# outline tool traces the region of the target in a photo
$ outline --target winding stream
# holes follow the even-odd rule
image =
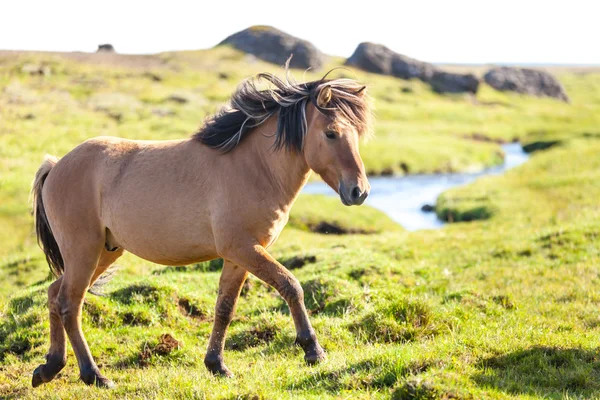
[[[421,212],[421,207],[426,204],[434,205],[437,198],[442,192],[454,187],[470,183],[480,177],[490,175],[498,175],[525,162],[529,157],[518,143],[501,145],[505,153],[505,164],[474,173],[432,174],[428,175],[414,175],[393,177],[371,177],[369,181],[371,185],[371,191],[366,204],[383,211],[407,230],[432,229],[439,228],[445,224],[437,218],[435,212]],[[337,195],[323,182],[314,182],[306,185],[302,192],[308,194],[314,194]]]

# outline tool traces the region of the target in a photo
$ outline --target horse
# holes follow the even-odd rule
[[[33,211],[38,242],[56,279],[47,289],[50,324],[50,346],[45,362],[33,371],[32,385],[36,387],[53,379],[66,364],[66,337],[70,341],[78,362],[81,379],[85,384],[111,388],[115,383],[102,375],[92,356],[81,327],[81,314],[84,297],[117,259],[126,251],[151,262],[166,265],[183,265],[219,258],[224,259],[215,309],[214,323],[204,361],[206,367],[215,375],[234,376],[225,364],[223,355],[226,332],[233,317],[240,292],[249,272],[275,288],[288,304],[296,332],[296,344],[303,348],[307,364],[318,363],[326,358],[309,320],[299,280],[267,252],[287,223],[291,207],[313,170],[339,195],[343,205],[361,205],[369,193],[370,187],[359,151],[360,138],[370,135],[372,123],[370,102],[364,86],[350,78],[322,79],[301,83],[294,82],[287,74],[283,79],[267,73],[259,74],[242,82],[224,107],[206,120],[199,130],[186,139],[161,141],[129,140],[113,137],[97,137],[81,143],[61,159],[47,155],[36,174],[32,187]]]

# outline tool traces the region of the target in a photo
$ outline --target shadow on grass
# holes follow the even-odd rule
[[[600,351],[570,348],[546,347],[540,346],[488,358],[480,362],[478,366],[484,371],[471,377],[480,386],[500,389],[513,395],[528,394],[552,398],[563,398],[566,393],[578,398],[588,398],[592,394],[598,394],[600,389]]]
[[[366,360],[347,366],[349,367],[331,371],[322,371],[314,374],[296,384],[290,385],[290,389],[317,390],[323,390],[332,393],[337,393],[342,390],[371,389],[377,389],[390,388],[403,378],[425,372],[438,362],[434,361],[417,361],[406,364],[401,361],[388,358],[376,357],[371,359]]]

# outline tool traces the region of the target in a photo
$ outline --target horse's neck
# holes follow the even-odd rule
[[[275,150],[272,147],[274,139],[269,126],[265,126],[266,129],[251,133],[247,139],[252,143],[251,149],[257,159],[258,167],[262,176],[264,176],[266,183],[273,191],[273,196],[281,207],[287,209],[291,206],[306,183],[310,175],[310,169],[307,164],[303,154],[293,151],[289,151],[285,149]]]

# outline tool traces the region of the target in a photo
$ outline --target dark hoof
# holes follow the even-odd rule
[[[35,388],[39,386],[44,383],[45,383],[42,377],[41,372],[42,365],[40,365],[34,370],[32,378],[32,386]]]
[[[103,388],[110,389],[115,387],[115,384],[109,379],[103,376],[97,371],[92,371],[85,374],[81,374],[80,377],[83,382],[88,385],[93,385],[99,388]]]
[[[44,383],[52,381],[64,367],[66,364],[66,359],[62,359],[58,357],[47,356],[47,360],[46,364],[39,365],[33,372],[32,381],[32,386],[37,387]]]
[[[99,388],[111,389],[115,388],[115,383],[111,380],[107,378],[101,377],[100,377],[96,379],[95,386]]]
[[[213,375],[223,377],[229,378],[233,378],[234,374],[226,367],[221,357],[211,358],[207,357],[204,361],[206,367]]]
[[[211,374],[212,373],[216,376],[227,378],[234,378],[234,374],[224,365],[219,368],[214,370],[211,370]]]
[[[307,364],[312,365],[319,363],[326,360],[326,356],[325,352],[319,344],[313,331],[307,333],[298,335],[295,342],[298,345],[304,350],[305,354],[305,360]]]
[[[327,357],[325,352],[318,344],[314,351],[310,351],[305,353],[305,359],[306,363],[310,365],[314,365],[319,363],[325,361]]]

